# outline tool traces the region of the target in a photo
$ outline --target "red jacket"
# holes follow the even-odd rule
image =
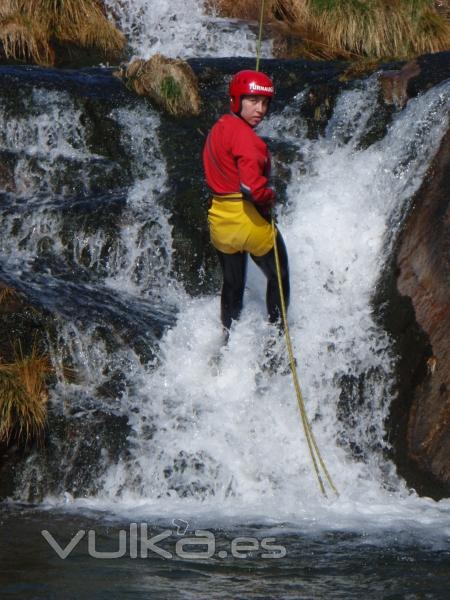
[[[207,138],[203,152],[203,159],[205,174],[208,185],[214,194],[221,195],[240,192],[248,199],[259,205],[271,205],[275,197],[274,191],[268,187],[268,180],[270,173],[270,155],[266,144],[245,121],[233,114],[228,114],[222,116],[212,128]]]

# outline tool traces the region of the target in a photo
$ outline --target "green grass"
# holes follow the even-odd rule
[[[179,83],[171,76],[167,76],[162,80],[160,90],[162,98],[164,98],[167,109],[172,113],[176,113],[176,109],[179,104],[182,97],[182,91]]]

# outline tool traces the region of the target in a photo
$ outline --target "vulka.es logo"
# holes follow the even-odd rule
[[[247,558],[250,554],[254,559],[256,552],[263,550],[259,556],[264,559],[274,559],[286,556],[286,550],[284,546],[275,544],[275,538],[264,538],[260,540],[253,537],[236,537],[230,541],[230,551],[221,550],[216,553],[216,541],[213,533],[206,530],[195,530],[192,537],[184,537],[188,527],[188,522],[181,520],[174,520],[175,530],[168,529],[149,537],[147,523],[131,523],[128,531],[123,529],[118,531],[118,543],[115,550],[111,551],[98,550],[95,530],[79,530],[65,546],[61,546],[48,530],[42,530],[41,534],[50,546],[62,560],[67,559],[87,533],[87,549],[90,557],[100,559],[115,559],[127,556],[132,559],[141,558],[148,558],[150,553],[168,559],[175,557],[193,560],[215,557],[224,558],[230,555],[235,558]],[[158,545],[175,535],[181,538],[174,542],[174,548],[164,548]]]

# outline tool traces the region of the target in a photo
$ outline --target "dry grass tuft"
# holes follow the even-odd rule
[[[127,86],[138,94],[150,97],[156,104],[160,106],[170,114],[176,116],[199,115],[201,108],[201,103],[197,79],[192,69],[188,63],[180,59],[169,59],[160,54],[156,54],[148,60],[139,59],[135,60],[115,75],[124,80]]]
[[[442,51],[450,49],[450,37],[449,4],[447,0],[266,0],[265,23],[282,24],[285,28],[280,34],[297,37],[302,43],[297,44],[298,55],[315,58],[340,58],[347,53],[352,56],[365,57],[372,59],[400,58],[402,59],[426,53]],[[208,4],[223,16],[256,19],[259,13],[259,3],[255,0],[242,0],[238,3],[228,0],[210,0]],[[278,43],[281,52],[284,44]]]
[[[35,62],[42,65],[48,65],[53,64],[54,58],[54,53],[50,45],[46,29],[38,21],[33,24],[29,17],[23,14],[16,12],[1,18],[0,16],[0,38],[6,57],[11,57],[17,59],[33,60]]]
[[[29,357],[17,356],[15,362],[7,364],[0,364],[0,442],[8,443],[13,437],[27,442],[33,439],[41,440],[46,421],[48,396],[45,384],[46,377],[52,370],[48,357],[40,355],[34,347]]]
[[[0,305],[8,303],[13,302],[20,299],[20,295],[14,288],[1,284],[0,285]]]
[[[443,50],[450,48],[450,23],[436,12],[432,0],[398,0],[394,2],[387,0],[374,0],[370,3],[359,0],[308,0],[308,4],[317,22],[317,29],[323,35],[327,35],[331,43],[365,56],[376,58],[388,57],[403,58],[415,55]]]
[[[0,9],[0,41],[3,45],[6,56],[19,60],[31,60],[41,65],[54,65],[55,56],[52,47],[52,39],[64,43],[71,43],[83,47],[93,47],[101,49],[107,55],[114,57],[122,50],[125,44],[125,37],[105,15],[101,3],[97,0],[3,0]]]

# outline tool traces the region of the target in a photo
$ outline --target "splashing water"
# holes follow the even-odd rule
[[[106,0],[105,4],[113,15],[117,17],[121,30],[125,33],[134,54],[144,59],[158,52],[170,57],[192,57],[255,56],[257,29],[256,23],[251,29],[246,23],[235,20],[216,18],[206,14],[206,3],[196,0],[174,0],[170,2],[160,0],[149,2],[145,0]],[[261,49],[267,59],[271,57],[270,43],[264,40]]]
[[[73,507],[107,508],[123,514],[198,514],[217,523],[228,516],[265,521],[288,520],[315,528],[426,525],[446,533],[449,501],[437,503],[410,494],[385,456],[384,422],[391,402],[395,359],[390,350],[390,340],[373,319],[371,300],[374,288],[403,217],[448,126],[450,87],[446,83],[409,102],[405,110],[395,115],[383,139],[369,145],[366,140],[377,105],[377,85],[375,77],[340,95],[323,138],[306,140],[306,126],[297,115],[305,97],[302,93],[280,114],[274,114],[261,126],[260,133],[274,140],[284,140],[294,151],[286,206],[279,211],[279,225],[288,246],[292,285],[289,319],[307,408],[322,454],[342,496],[333,502],[320,498],[304,440],[290,376],[279,373],[271,376],[261,370],[265,344],[271,333],[265,317],[263,276],[250,264],[244,311],[226,348],[220,349],[219,297],[191,298],[172,274],[172,231],[167,213],[158,202],[168,179],[158,140],[158,117],[148,106],[114,109],[108,117],[118,126],[129,163],[132,183],[119,189],[113,233],[107,228],[110,197],[98,204],[102,218],[93,230],[80,220],[67,229],[62,208],[90,195],[97,168],[107,165],[114,174],[114,165],[91,149],[79,105],[66,94],[36,91],[33,111],[27,117],[14,120],[3,106],[0,119],[17,143],[14,151],[23,168],[15,173],[18,198],[29,188],[20,182],[33,179],[33,201],[9,207],[0,217],[2,255],[10,270],[31,289],[45,290],[61,313],[59,335],[53,349],[56,363],[66,355],[82,373],[83,384],[58,383],[53,399],[55,410],[70,396],[86,407],[111,370],[126,375],[120,395],[106,406],[126,416],[131,429],[127,456],[106,465],[96,484],[97,494],[73,501]],[[149,311],[167,304],[175,305],[179,318],[159,342],[157,361],[142,361],[123,331],[144,332]],[[63,268],[40,268],[43,240],[52,231],[52,254],[64,261]],[[125,325],[113,332],[114,342],[99,335],[99,322],[109,325],[116,320]],[[49,504],[65,502],[63,495],[46,499]],[[220,365],[210,364],[210,357],[220,352]],[[32,178],[38,156],[40,177]],[[58,127],[41,117],[50,113]],[[69,269],[76,277],[58,277]],[[77,308],[86,320],[72,316]],[[61,184],[69,172],[72,182]],[[23,499],[28,486],[24,475]],[[20,214],[20,232],[15,218]]]
[[[130,379],[141,363],[134,349],[124,341],[131,338],[141,346],[151,346],[155,341],[152,332],[154,319],[164,321],[172,309],[171,290],[177,288],[176,281],[167,281],[171,268],[171,230],[167,213],[158,201],[165,189],[166,173],[157,138],[158,116],[139,107],[115,109],[107,116],[119,130],[126,146],[132,185],[97,197],[98,191],[119,177],[122,166],[90,150],[92,132],[83,105],[67,93],[36,89],[17,95],[21,110],[17,111],[17,102],[0,104],[0,152],[7,152],[12,165],[12,193],[6,195],[0,219],[0,247],[4,267],[27,292],[55,314],[57,331],[52,340],[53,359],[61,379],[56,390],[56,399],[74,396],[81,405],[91,406],[97,389],[115,373],[128,372]],[[67,385],[58,366],[69,361],[83,382],[82,386]]]
[[[332,503],[319,497],[289,375],[268,375],[261,371],[264,344],[271,331],[264,318],[264,279],[255,268],[250,268],[245,307],[240,321],[234,326],[228,346],[222,350],[219,370],[207,362],[220,345],[220,331],[218,298],[190,298],[180,291],[178,324],[166,333],[159,349],[164,360],[158,369],[141,372],[138,392],[129,397],[132,459],[112,466],[102,481],[102,492],[93,504],[139,508],[146,514],[199,513],[217,520],[232,515],[242,518],[283,519],[320,524],[320,528],[347,526],[417,526],[433,522],[437,531],[447,523],[449,503],[421,499],[407,489],[383,454],[388,444],[384,438],[384,424],[391,401],[395,360],[387,334],[377,325],[372,315],[371,296],[401,220],[448,126],[449,85],[443,85],[414,100],[392,121],[383,140],[364,148],[364,138],[377,107],[375,77],[340,96],[325,136],[313,142],[297,137],[306,128],[291,119],[302,94],[280,115],[270,116],[260,132],[274,139],[291,139],[298,149],[298,159],[291,164],[292,178],[287,191],[288,202],[278,221],[289,251],[292,285],[292,299],[289,315],[291,331],[298,354],[300,376],[307,407],[319,445],[341,495]]]

